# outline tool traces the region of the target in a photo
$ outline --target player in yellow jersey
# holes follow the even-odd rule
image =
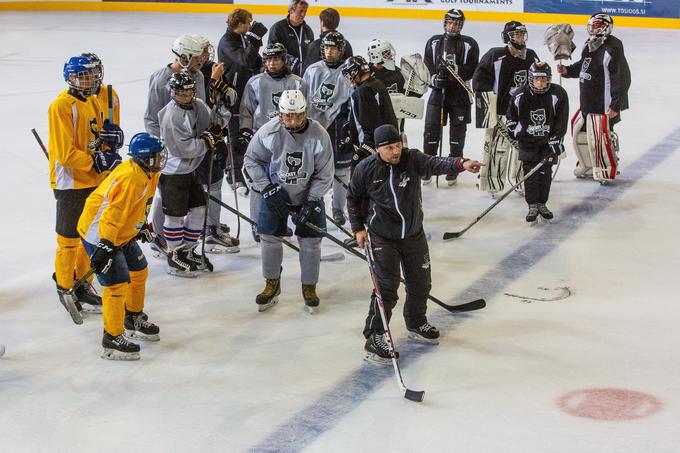
[[[107,86],[103,85],[104,71],[104,67],[100,58],[95,53],[84,53],[81,55],[88,58],[94,63],[97,86],[94,92],[94,95],[98,101],[101,109],[103,120],[108,120],[115,124],[120,125],[120,101],[117,92],[112,87],[112,106],[109,105]]]
[[[74,279],[82,277],[89,269],[87,257],[79,239],[76,226],[87,196],[96,188],[104,177],[103,173],[114,168],[122,160],[116,151],[123,145],[124,136],[119,127],[109,123],[106,127],[102,126],[102,118],[99,105],[92,96],[97,85],[94,63],[86,57],[78,56],[67,59],[62,72],[69,88],[61,92],[48,108],[50,181],[56,200],[56,223],[57,245],[54,276],[60,301],[77,324],[82,324],[82,303],[88,304],[91,311],[100,312],[101,301],[88,282],[78,287],[72,295],[69,290],[73,287]]]
[[[150,341],[159,341],[159,327],[148,321],[147,315],[143,312],[146,280],[148,275],[147,262],[135,239],[148,243],[152,238],[146,220],[161,172],[167,157],[162,141],[145,132],[135,135],[131,140],[129,146],[131,158],[117,167],[88,198],[78,223],[78,231],[90,259],[90,265],[98,275],[98,279],[103,288],[103,311],[104,331],[102,343],[104,350],[102,358],[113,360],[138,360],[140,347],[124,337]]]

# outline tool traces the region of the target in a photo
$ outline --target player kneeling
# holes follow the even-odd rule
[[[148,273],[147,262],[135,239],[148,243],[151,239],[151,234],[147,228],[146,218],[159,180],[159,173],[165,163],[167,155],[161,141],[147,133],[139,133],[132,138],[129,146],[131,158],[118,166],[88,198],[78,223],[78,232],[89,256],[92,269],[98,274],[98,279],[103,288],[103,309],[104,331],[102,343],[104,350],[102,358],[114,360],[138,360],[140,347],[126,338],[134,338],[150,341],[159,341],[159,327],[147,321],[148,317],[144,312],[145,285]]]

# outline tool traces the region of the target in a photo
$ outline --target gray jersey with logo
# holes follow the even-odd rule
[[[324,128],[328,128],[333,122],[339,113],[342,106],[349,101],[353,89],[348,80],[342,76],[340,68],[329,68],[324,61],[320,61],[313,64],[307,68],[304,74],[304,80],[307,85],[307,89],[306,96],[308,108],[308,115],[312,118],[320,122]]]
[[[240,128],[246,128],[255,131],[270,120],[278,115],[278,105],[279,99],[283,91],[288,90],[299,90],[304,93],[306,90],[304,82],[299,76],[292,74],[286,76],[279,79],[275,79],[266,73],[262,73],[253,77],[247,82],[241,102],[239,111],[240,119]]]
[[[308,128],[303,133],[291,133],[283,126],[278,118],[274,118],[257,130],[249,144],[245,155],[244,166],[252,178],[255,189],[261,191],[271,183],[277,183],[285,189],[294,205],[301,205],[306,201],[312,199],[321,199],[330,189],[333,181],[334,167],[333,153],[329,135],[319,122],[309,118]]]
[[[173,73],[169,64],[162,68],[151,75],[149,83],[149,91],[144,119],[145,128],[148,133],[160,138],[159,114],[160,110],[170,102],[171,98],[170,90],[168,83]],[[201,71],[189,72],[189,73],[196,83],[196,97],[202,100],[206,100],[204,77]]]
[[[162,173],[168,175],[191,173],[198,167],[208,149],[204,140],[198,136],[206,130],[210,122],[211,113],[206,103],[200,99],[194,99],[192,109],[188,110],[182,108],[172,99],[158,114],[160,125],[160,137],[164,140],[168,153],[167,161]]]

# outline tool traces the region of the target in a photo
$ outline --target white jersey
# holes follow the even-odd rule
[[[172,99],[158,114],[160,125],[160,137],[165,143],[168,153],[167,161],[162,173],[166,175],[185,174],[191,173],[198,167],[209,148],[199,135],[209,127],[211,113],[206,103],[200,99],[194,99],[192,109],[185,109],[181,107]]]
[[[265,72],[252,77],[247,83],[241,100],[239,113],[240,117],[240,128],[246,128],[255,131],[270,120],[278,115],[278,102],[283,91],[288,90],[299,90],[304,93],[306,89],[304,82],[299,76],[292,74],[277,79],[272,77]]]
[[[168,84],[173,72],[170,68],[170,64],[162,68],[151,75],[149,83],[149,91],[144,120],[146,132],[157,137],[161,136],[160,135],[159,119],[158,115],[161,109],[167,105],[171,99],[170,89]],[[204,101],[206,100],[204,77],[201,71],[189,72],[196,84],[196,97]]]
[[[283,126],[278,118],[274,118],[257,130],[249,144],[244,159],[244,167],[253,180],[252,184],[256,190],[261,191],[271,183],[277,183],[287,191],[293,205],[301,205],[308,200],[321,199],[330,189],[333,181],[334,169],[333,153],[329,135],[319,122],[308,118],[309,125],[302,133],[291,133]]]
[[[343,105],[349,101],[353,89],[349,82],[342,74],[340,68],[332,68],[328,67],[325,61],[318,61],[307,68],[304,74],[304,80],[307,85],[306,97],[308,106],[308,115],[319,122],[324,128],[328,128],[333,122],[339,113]]]

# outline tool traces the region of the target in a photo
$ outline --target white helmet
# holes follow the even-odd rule
[[[306,110],[306,106],[307,106],[305,98],[303,94],[300,90],[286,90],[281,93],[278,106],[280,113],[304,113]]]
[[[177,60],[181,61],[184,57],[187,63],[193,57],[202,56],[204,48],[201,44],[195,37],[188,35],[180,35],[174,42],[172,46],[172,52],[176,57]]]
[[[396,53],[395,49],[391,43],[385,40],[379,39],[373,39],[368,46],[368,58],[370,63],[375,64],[383,64],[389,71],[394,71],[396,67],[395,65]]]

